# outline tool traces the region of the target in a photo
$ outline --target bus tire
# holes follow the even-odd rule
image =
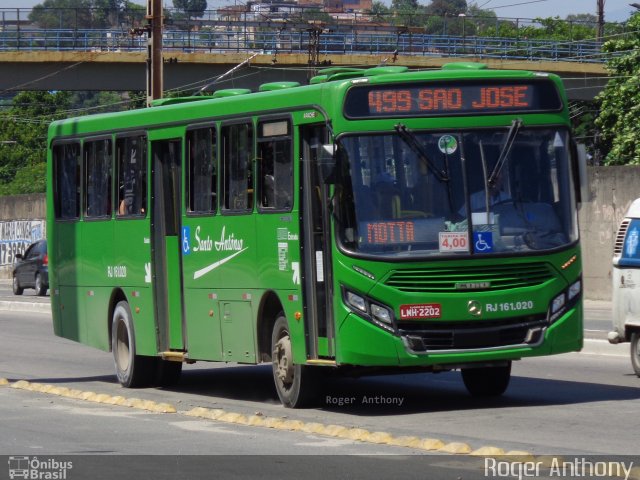
[[[174,386],[179,383],[181,375],[183,363],[181,362],[165,360],[157,358],[156,377],[155,385],[162,387],[169,387]]]
[[[157,357],[141,356],[136,353],[135,339],[135,335],[130,307],[126,301],[120,301],[116,306],[113,314],[112,323],[112,348],[116,373],[119,382],[123,387],[130,388],[142,387],[148,385],[154,378]]]
[[[637,376],[640,377],[640,332],[637,331],[632,333],[631,338],[630,350],[632,366]]]
[[[470,394],[475,397],[483,397],[500,396],[505,392],[510,382],[511,370],[511,360],[507,365],[494,367],[462,368],[461,371],[464,384]]]
[[[281,311],[273,327],[272,338],[272,369],[276,390],[282,404],[288,408],[301,408],[310,405],[316,398],[316,384],[313,378],[315,372],[311,367],[293,363],[292,347],[288,324],[286,317]]]

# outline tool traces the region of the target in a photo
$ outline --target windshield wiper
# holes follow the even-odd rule
[[[514,119],[509,130],[506,140],[494,167],[487,181],[489,186],[494,186],[496,179],[500,173],[501,170],[512,147],[519,130],[523,123],[521,119]]]
[[[400,137],[409,147],[427,166],[441,182],[449,182],[449,178],[445,171],[439,170],[436,165],[432,162],[423,146],[418,141],[414,133],[403,124],[396,124],[394,127]]]

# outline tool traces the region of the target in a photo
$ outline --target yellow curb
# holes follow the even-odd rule
[[[21,389],[25,389],[29,386],[29,382],[28,382],[24,380],[20,380],[16,382],[15,382],[12,384],[11,385],[12,388]]]
[[[420,441],[419,437],[413,436],[402,436],[400,437],[393,437],[389,443],[389,445],[403,447],[410,447],[414,445],[417,446]]]
[[[350,428],[345,431],[340,433],[338,437],[359,441],[365,441],[371,433],[368,430],[359,428]]]
[[[133,408],[142,408],[143,401],[138,398],[134,397],[132,398],[128,398],[126,402],[125,401],[125,406]]]
[[[386,432],[377,431],[370,434],[365,440],[371,443],[382,444],[388,444],[392,440],[392,436]]]
[[[28,390],[33,391],[40,392],[44,386],[45,385],[35,382],[37,383],[29,383],[26,388]]]
[[[304,424],[302,421],[296,420],[287,420],[283,422],[282,429],[292,431],[299,431],[303,429]]]
[[[264,417],[255,415],[251,415],[247,420],[247,425],[252,426],[263,426],[264,424]]]
[[[87,391],[85,391],[81,393],[79,398],[83,400],[89,400],[93,399],[96,395],[95,392]]]
[[[470,452],[470,455],[475,456],[484,456],[486,457],[501,456],[505,454],[504,450],[500,448],[492,446],[484,446],[474,451]]]
[[[98,394],[94,397],[93,401],[94,401],[98,403],[108,403],[108,402],[111,398],[111,396],[106,394]]]
[[[218,418],[218,420],[223,422],[230,423],[238,423],[238,420],[242,417],[243,417],[241,414],[232,412],[227,412]]]
[[[346,427],[338,425],[332,424],[325,426],[323,430],[324,435],[326,435],[334,437],[339,437],[340,435],[348,430]]]
[[[167,403],[159,403],[155,405],[154,411],[160,413],[177,413],[177,412],[176,408],[172,405]]]
[[[439,450],[445,446],[444,442],[438,439],[425,438],[420,440],[416,448],[430,451]]]
[[[303,432],[309,433],[322,434],[324,431],[324,425],[319,423],[312,422],[304,425],[302,429]]]
[[[226,413],[224,410],[220,409],[205,409],[207,410],[204,415],[204,419],[205,418],[213,420],[217,420]]]
[[[9,383],[9,381],[5,378],[0,378],[0,386],[8,385]]]
[[[202,407],[195,407],[190,410],[183,413],[187,416],[202,417],[204,413],[208,409],[206,409]]]
[[[275,417],[266,417],[263,426],[269,428],[274,428],[276,429],[281,428],[284,422],[283,419]]]
[[[443,446],[443,447],[438,450],[439,452],[455,454],[469,454],[472,450],[468,444],[459,442],[453,442]]]
[[[40,388],[40,392],[45,393],[53,393],[53,391],[55,388],[54,386],[49,384],[45,384]]]
[[[112,396],[111,398],[104,402],[107,404],[114,405],[124,405],[125,401],[125,398],[121,396]]]
[[[83,392],[79,390],[75,389],[71,389],[68,393],[68,397],[76,399],[80,398],[80,396]]]

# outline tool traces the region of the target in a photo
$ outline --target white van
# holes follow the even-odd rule
[[[613,283],[613,331],[608,334],[609,343],[631,342],[631,360],[634,371],[640,378],[640,198],[633,202],[620,226],[615,240],[612,277]]]

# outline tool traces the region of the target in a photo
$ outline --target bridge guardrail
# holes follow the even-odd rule
[[[318,54],[392,54],[453,57],[462,56],[472,56],[480,58],[502,58],[532,60],[590,62],[602,62],[600,43],[593,41],[560,41],[517,38],[454,36],[423,34],[394,34],[390,32],[328,32],[319,36]],[[163,49],[169,51],[192,52],[253,52],[261,50],[270,53],[308,53],[310,40],[308,33],[300,31],[263,31],[259,29],[224,26],[197,32],[190,32],[179,30],[166,30],[163,36]],[[70,29],[24,29],[0,31],[0,51],[119,51],[134,52],[147,50],[146,35],[135,37],[122,30],[106,29],[75,30]]]

